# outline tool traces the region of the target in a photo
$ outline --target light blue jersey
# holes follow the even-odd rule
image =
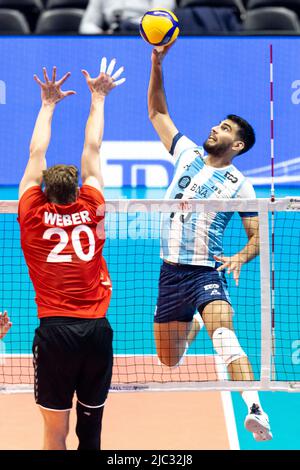
[[[215,168],[205,164],[204,150],[182,134],[176,134],[170,153],[174,155],[176,161],[173,179],[165,195],[165,199],[175,199],[246,198],[256,198],[255,192],[252,185],[233,164],[223,168]],[[233,214],[229,212],[212,212],[204,213],[182,213],[162,214],[161,225],[161,257],[165,260],[175,263],[216,267],[216,262],[213,256],[223,254],[223,236],[225,229]],[[247,217],[256,216],[256,213],[242,213],[240,217]]]

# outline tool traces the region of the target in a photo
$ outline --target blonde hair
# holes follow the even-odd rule
[[[50,202],[61,204],[68,204],[76,201],[77,196],[78,182],[78,170],[76,166],[72,165],[67,165],[61,164],[59,165],[55,165],[43,171],[43,179],[45,186],[45,191],[47,198]]]

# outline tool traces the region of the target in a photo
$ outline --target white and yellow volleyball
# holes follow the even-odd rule
[[[146,12],[143,16],[140,22],[140,33],[144,40],[152,45],[157,46],[165,46],[173,43],[176,39],[179,33],[179,26],[178,19],[174,13],[166,9],[153,9]]]

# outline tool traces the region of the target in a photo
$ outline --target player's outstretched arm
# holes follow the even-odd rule
[[[171,46],[166,46],[159,52],[155,49],[153,49],[151,58],[152,62],[152,65],[148,90],[148,111],[149,117],[164,146],[170,151],[174,137],[178,132],[178,131],[171,118],[168,111],[165,93],[163,84],[162,63],[163,59]]]
[[[70,75],[70,72],[66,73],[60,80],[56,81],[56,67],[53,67],[52,76],[52,80],[49,79],[46,68],[43,68],[43,71],[45,82],[42,82],[35,74],[34,77],[35,80],[41,88],[41,99],[42,103],[35,125],[30,145],[30,153],[28,163],[19,187],[19,199],[25,191],[32,186],[37,185],[41,185],[42,181],[42,173],[46,168],[46,152],[48,148],[51,136],[51,124],[54,111],[56,104],[67,96],[75,94],[75,91],[70,91],[62,92],[61,87]]]
[[[3,312],[5,313],[0,312],[0,340],[4,337],[11,327],[12,326],[12,322],[10,320],[6,311]]]
[[[81,169],[82,183],[95,187],[100,190],[103,188],[103,181],[100,163],[100,147],[103,139],[104,123],[104,109],[105,97],[109,94],[111,90],[125,81],[125,77],[118,80],[125,67],[121,67],[112,75],[116,62],[114,58],[107,67],[107,58],[102,58],[99,75],[95,78],[91,78],[89,74],[86,70],[82,70],[91,93],[91,103],[90,112],[87,121],[85,131],[85,138],[81,163]]]

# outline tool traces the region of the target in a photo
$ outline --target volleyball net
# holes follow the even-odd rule
[[[113,290],[108,316],[114,331],[114,369],[111,389],[118,391],[168,390],[300,390],[300,278],[298,265],[300,256],[300,200],[285,198],[271,202],[267,199],[245,200],[192,200],[183,202],[179,200],[129,200],[107,201],[105,222],[106,238],[104,253],[112,280]],[[157,357],[153,329],[154,314],[157,300],[161,261],[160,246],[163,241],[162,219],[167,217],[173,230],[179,227],[186,239],[186,246],[193,250],[195,243],[200,243],[197,237],[190,239],[189,227],[197,220],[214,220],[217,214],[230,214],[230,220],[223,237],[223,256],[230,256],[240,251],[248,241],[241,217],[250,212],[257,212],[259,221],[259,256],[243,266],[237,287],[231,275],[226,275],[228,290],[234,312],[233,323],[236,335],[253,368],[254,380],[231,380],[220,357],[216,354],[206,328],[202,327],[187,351],[178,367],[172,368],[160,363]],[[0,343],[0,388],[2,392],[27,391],[33,388],[33,373],[31,348],[34,331],[38,324],[33,289],[20,246],[20,237],[17,219],[17,201],[0,201],[0,288],[1,310],[7,310],[13,323],[11,330]],[[174,250],[181,250],[178,238],[174,236]],[[219,286],[206,285],[209,294]],[[172,246],[172,233],[169,229],[168,238]],[[177,283],[178,293],[181,294],[181,284]],[[182,292],[183,298],[188,293]]]

